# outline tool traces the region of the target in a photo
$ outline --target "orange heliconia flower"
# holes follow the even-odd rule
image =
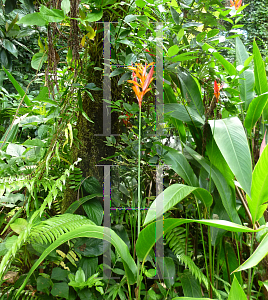
[[[150,84],[153,80],[154,64],[154,62],[144,66],[141,64],[136,64],[136,67],[129,67],[127,68],[133,71],[132,76],[133,80],[128,80],[128,82],[133,84],[132,88],[134,91],[136,95],[139,105],[139,107],[141,107],[143,96],[152,88],[148,88]],[[152,67],[147,75],[147,70],[151,65]],[[139,78],[139,82],[138,84],[137,78]]]
[[[221,91],[222,87],[220,84],[219,85],[215,79],[214,84],[214,94],[217,102],[218,102],[220,94],[220,89]]]
[[[230,0],[231,7],[235,6],[235,9],[238,10],[238,9],[242,4],[242,0],[233,0],[235,1]]]

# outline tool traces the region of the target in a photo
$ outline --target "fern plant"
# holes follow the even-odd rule
[[[169,244],[170,249],[172,250],[175,255],[180,255],[185,254],[190,256],[193,252],[193,248],[191,244],[191,238],[186,233],[186,229],[182,227],[177,227],[170,231],[165,235],[166,239],[166,243]]]
[[[0,280],[7,270],[12,260],[23,244],[28,243],[31,236],[31,230],[36,226],[36,222],[37,218],[41,216],[47,207],[50,208],[53,201],[57,196],[59,192],[61,192],[65,184],[67,178],[70,174],[71,170],[73,170],[75,165],[82,159],[78,159],[76,162],[67,169],[65,171],[58,179],[54,181],[53,185],[50,188],[49,192],[47,196],[44,200],[40,208],[33,213],[27,224],[23,230],[19,234],[19,235],[9,250],[4,256],[0,264]],[[53,232],[56,234],[56,232],[60,233],[65,233],[68,227],[69,226],[65,225],[64,230],[58,231],[55,228]],[[33,194],[33,187],[34,181],[32,185],[29,189],[29,193]],[[55,235],[51,234],[51,240],[54,240]],[[88,221],[87,219],[87,224],[92,224]],[[47,236],[51,233],[47,233],[46,237]]]
[[[166,241],[172,251],[178,259],[185,267],[186,268],[188,268],[191,273],[199,282],[204,284],[208,290],[209,287],[209,283],[206,277],[203,273],[201,269],[195,264],[191,257],[191,255],[193,252],[193,248],[191,244],[191,240],[189,236],[187,236],[186,229],[180,226],[176,227],[165,235]]]
[[[46,243],[52,243],[63,234],[73,230],[87,224],[96,225],[85,216],[69,214],[66,214],[55,216],[47,220],[41,222],[32,228],[27,242],[35,242],[43,244]]]

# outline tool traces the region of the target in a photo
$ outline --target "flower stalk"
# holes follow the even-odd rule
[[[144,66],[141,64],[137,64],[136,67],[127,67],[134,72],[132,72],[132,80],[128,80],[128,82],[133,84],[132,88],[135,93],[139,106],[139,123],[138,146],[138,203],[137,207],[138,213],[138,220],[137,237],[140,233],[141,221],[141,166],[140,168],[141,162],[141,131],[142,127],[141,122],[141,109],[143,97],[147,92],[151,90],[149,86],[153,80],[154,62],[149,64]],[[137,259],[138,278],[137,283],[137,299],[140,299],[141,278],[140,269],[140,262],[138,258]],[[147,68],[152,66],[148,74],[147,73]],[[139,83],[138,81],[139,78]]]

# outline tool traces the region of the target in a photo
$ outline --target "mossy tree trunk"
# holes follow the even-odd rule
[[[78,157],[83,159],[79,164],[85,179],[86,177],[95,176],[101,184],[103,180],[103,167],[98,167],[97,164],[109,164],[108,161],[99,163],[102,158],[106,158],[114,154],[114,148],[105,145],[106,136],[99,136],[103,133],[103,87],[103,77],[104,79],[103,72],[97,68],[103,69],[103,42],[104,36],[102,23],[96,23],[97,34],[94,39],[88,46],[86,50],[89,61],[88,65],[83,67],[87,83],[94,83],[97,87],[102,89],[101,91],[90,91],[94,99],[94,102],[86,92],[82,97],[83,109],[84,111],[93,122],[89,122],[80,112],[76,127],[78,131],[77,136],[80,142],[79,144],[79,148],[73,148],[72,156],[74,162]],[[62,213],[77,199],[77,192],[68,188],[67,187],[62,204]],[[118,77],[111,77],[111,95],[112,101],[119,99],[122,92],[122,86],[118,86]],[[111,134],[119,134],[119,122],[117,114],[112,113],[111,118]]]

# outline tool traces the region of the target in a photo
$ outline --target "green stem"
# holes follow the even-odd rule
[[[203,248],[205,261],[206,270],[206,274],[209,284],[210,282],[209,272],[208,268],[206,252],[205,245],[203,230],[202,224],[200,224],[201,236]],[[199,207],[197,198],[195,197],[198,213],[198,216],[201,221],[201,216]],[[210,292],[211,288],[211,284],[208,285],[210,286],[208,292]]]
[[[139,109],[139,128],[138,145],[138,237],[140,232],[141,216],[140,212],[141,200],[141,189],[140,185],[141,185],[140,181],[140,177],[141,169],[140,171],[141,153],[141,106]]]
[[[249,300],[250,298],[252,285],[251,282],[253,282],[254,273],[254,271],[252,275],[251,271],[251,267],[248,272],[248,287],[247,296]],[[252,233],[251,240],[250,255],[251,256],[253,252],[254,235],[254,234],[255,233]],[[253,223],[253,229],[254,227],[255,223],[254,225]]]
[[[219,259],[221,251],[222,240],[221,240],[218,247],[216,248],[218,248],[217,251],[217,257],[218,255],[216,270],[217,279],[216,280],[216,289],[218,289],[218,279],[220,271],[220,259]]]
[[[132,300],[131,292],[131,288],[129,282],[127,281],[128,288],[129,296],[129,300]]]
[[[141,104],[139,107],[139,126],[138,145],[138,230],[137,235],[138,237],[140,233],[141,219],[140,209],[141,203],[141,184],[140,179],[141,171],[140,167],[141,157]],[[140,299],[140,284],[141,286],[140,277],[140,262],[138,256],[137,258],[137,268],[138,278],[137,282],[138,286],[138,300]]]

